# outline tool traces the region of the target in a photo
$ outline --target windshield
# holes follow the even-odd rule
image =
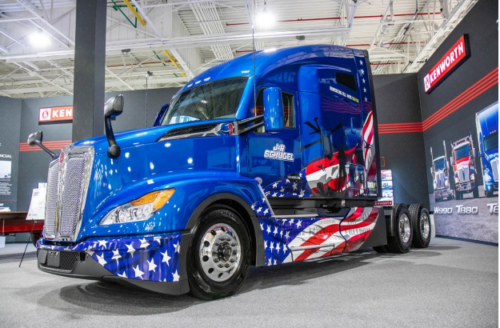
[[[484,138],[483,143],[484,147],[484,151],[486,152],[493,149],[498,148],[498,133],[494,133]]]
[[[185,91],[173,99],[173,101],[161,125],[166,125],[193,121],[217,119],[228,118],[234,118],[242,94],[248,77],[239,77],[210,82]]]
[[[458,160],[462,158],[470,156],[469,155],[469,145],[465,145],[459,148],[455,149],[455,160]]]
[[[440,158],[442,159],[436,159],[434,162],[434,168],[436,171],[443,170],[445,167],[445,162],[444,158]]]

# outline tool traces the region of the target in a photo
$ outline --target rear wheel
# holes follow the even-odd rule
[[[413,247],[420,248],[425,248],[429,245],[431,237],[431,231],[430,216],[428,210],[421,204],[412,204],[409,208],[410,215],[413,225],[413,234],[414,232],[413,241]]]
[[[493,197],[494,195],[494,190],[492,186],[491,189],[489,191],[485,191],[486,198],[487,197]]]
[[[412,245],[413,233],[411,217],[407,207],[403,204],[396,204],[393,209],[392,218],[394,221],[394,232],[395,236],[389,236],[387,248],[392,253],[407,253]]]
[[[188,259],[188,278],[191,294],[199,299],[212,300],[232,295],[240,288],[248,273],[251,255],[251,244],[247,229],[242,219],[232,208],[223,205],[212,207],[205,212],[197,229],[189,250]]]

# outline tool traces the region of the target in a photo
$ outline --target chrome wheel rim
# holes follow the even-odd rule
[[[224,282],[231,278],[238,269],[240,265],[242,254],[240,240],[237,234],[232,227],[226,224],[221,223],[211,226],[203,235],[199,248],[199,254],[201,266],[205,274],[212,280],[218,282]]]
[[[407,214],[402,214],[399,221],[399,230],[401,239],[405,244],[409,241],[411,234],[410,220]]]
[[[430,232],[430,226],[428,214],[424,213],[421,215],[420,222],[420,226],[421,234],[424,239],[428,239]]]

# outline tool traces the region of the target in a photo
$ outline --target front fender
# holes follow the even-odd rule
[[[98,206],[99,210],[88,218],[88,223],[82,226],[78,240],[90,237],[110,237],[115,236],[153,234],[189,230],[194,227],[194,219],[199,211],[203,208],[202,204],[207,205],[207,200],[214,199],[223,195],[237,199],[240,204],[248,209],[251,205],[262,198],[262,193],[257,181],[250,178],[242,177],[235,172],[199,171],[187,172],[173,176],[160,176],[152,179],[140,181],[123,188],[117,191],[106,199]],[[144,195],[149,192],[169,188],[176,188],[175,192],[168,202],[148,220],[121,224],[101,225],[99,223],[109,211],[116,207],[127,203]],[[250,208],[249,215],[254,215]]]

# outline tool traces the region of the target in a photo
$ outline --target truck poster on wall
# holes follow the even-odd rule
[[[443,150],[438,153],[439,147],[430,147],[430,152],[432,164],[430,168],[433,184],[433,191],[430,197],[430,204],[435,216],[437,234],[493,242],[497,241],[498,210],[498,101],[476,112],[474,116],[476,130],[464,135],[457,133],[449,136],[442,143]]]

